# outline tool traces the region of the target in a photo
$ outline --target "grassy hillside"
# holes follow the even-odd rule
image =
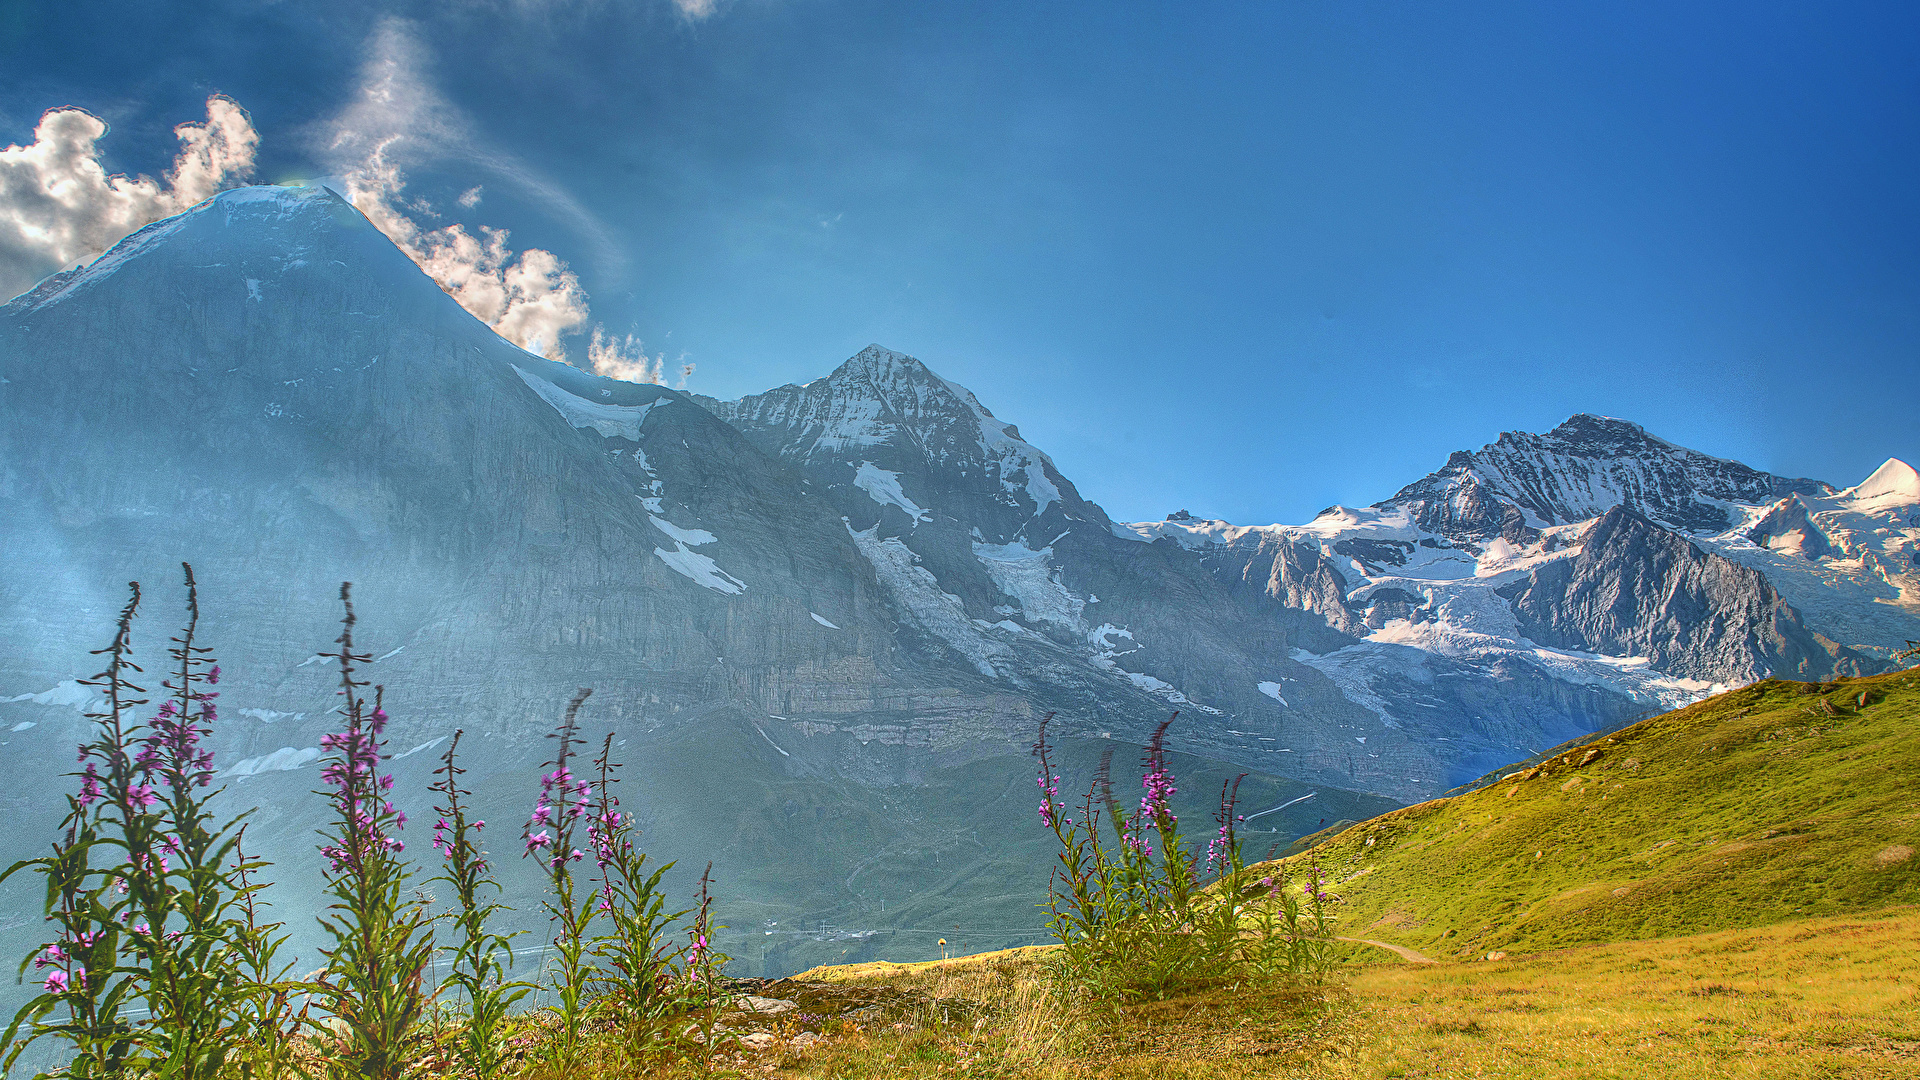
[[[1748,927],[1920,902],[1920,671],[1823,684],[1766,681],[1633,725],[1467,794],[1394,811],[1326,837],[1312,850],[1275,862],[1297,874],[1312,860],[1325,867],[1341,897],[1339,934],[1401,944],[1445,960]]]

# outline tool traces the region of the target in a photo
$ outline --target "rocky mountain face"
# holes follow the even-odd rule
[[[1046,456],[959,387],[910,356],[871,345],[825,378],[729,402],[699,399],[770,456],[797,465],[809,484],[841,513],[847,533],[874,567],[896,625],[932,655],[1058,705],[1068,730],[1108,730],[1143,698],[1149,712],[1184,708],[1195,720],[1187,736],[1225,757],[1285,773],[1364,787],[1379,786],[1373,770],[1354,761],[1352,733],[1373,721],[1319,674],[1291,659],[1296,647],[1331,649],[1345,637],[1322,618],[1290,601],[1295,579],[1277,572],[1273,589],[1238,587],[1177,548],[1155,551],[1119,538],[1103,510],[1083,498]],[[1446,762],[1409,747],[1396,764],[1396,786],[1410,770],[1435,784],[1448,769]],[[1311,723],[1297,722],[1260,683],[1300,682],[1294,696],[1314,709]],[[1311,580],[1317,555],[1298,576]]]
[[[1378,507],[1409,509],[1415,525],[1463,543],[1500,537],[1517,544],[1550,526],[1590,520],[1619,504],[1683,530],[1719,532],[1731,525],[1725,503],[1766,503],[1794,493],[1831,494],[1833,489],[1821,481],[1782,478],[1668,443],[1625,420],[1580,414],[1544,435],[1510,431],[1477,452],[1456,452],[1441,470],[1408,486]]]
[[[1547,562],[1498,592],[1509,600],[1520,630],[1532,640],[1548,646],[1609,655],[1646,657],[1654,668],[1693,679],[1744,682],[1775,676],[1820,681],[1879,670],[1882,665],[1807,629],[1799,613],[1785,602],[1761,573],[1704,550],[1679,534],[1661,528],[1625,505],[1616,505],[1587,528],[1578,556]]]
[[[1204,795],[1241,772],[1275,845],[1332,821],[1418,800],[1551,745],[1764,673],[1816,676],[1873,667],[1877,648],[1914,636],[1920,478],[1896,461],[1855,489],[1781,479],[1669,445],[1624,422],[1579,416],[1545,436],[1509,434],[1371,508],[1334,508],[1304,526],[1239,527],[1211,520],[1115,524],[1014,427],[915,358],[874,345],[818,380],[726,402],[595,377],[517,350],[468,316],[348,205],[324,189],[245,188],[140,231],[86,269],[54,277],[0,311],[0,741],[15,857],[58,816],[41,793],[83,731],[93,660],[134,577],[148,586],[136,657],[153,669],[179,610],[178,562],[193,561],[227,678],[216,742],[231,805],[258,808],[249,835],[281,862],[280,915],[304,927],[315,886],[316,762],[334,702],[328,661],[339,581],[353,580],[374,680],[388,686],[394,772],[422,809],[435,757],[457,728],[484,817],[523,822],[550,726],[575,687],[590,686],[589,735],[611,732],[652,852],[696,869],[713,859],[743,972],[790,970],[824,960],[928,955],[921,929],[968,928],[971,949],[1031,941],[1048,857],[1032,818],[1030,742],[1039,716],[1055,712],[1070,788],[1172,711],[1189,814],[1205,819]],[[523,863],[503,858],[510,902],[534,911],[539,883]]]
[[[1102,701],[1092,716],[1115,716],[1115,689],[1143,691],[1196,719],[1187,736],[1221,757],[1290,775],[1419,799],[1539,746],[1637,716],[1643,704],[1630,694],[1612,694],[1505,661],[1481,665],[1442,655],[1395,656],[1379,669],[1348,664],[1348,654],[1395,603],[1387,592],[1357,610],[1349,605],[1343,553],[1289,536],[1252,531],[1226,553],[1146,538],[1085,502],[1045,456],[961,389],[913,358],[875,345],[820,380],[730,402],[699,399],[771,456],[800,464],[813,489],[832,501],[877,572],[896,623],[936,651],[1032,694],[1069,680]],[[1087,710],[1062,709],[1066,724],[1085,723]]]

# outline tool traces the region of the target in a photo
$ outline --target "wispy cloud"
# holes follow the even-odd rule
[[[518,157],[492,145],[480,135],[464,112],[441,95],[428,76],[431,56],[410,22],[391,16],[379,22],[368,40],[355,92],[344,109],[320,126],[315,140],[318,154],[340,171],[356,168],[379,151],[387,162],[404,169],[452,163],[489,173],[571,230],[586,247],[587,260],[604,279],[624,275],[628,261],[603,222],[561,186]],[[477,199],[484,193],[477,188],[468,190]]]
[[[616,4],[629,4],[632,0],[468,0],[469,3],[497,9],[510,8],[524,14],[550,18],[557,13],[571,13],[588,12]],[[716,14],[721,6],[720,0],[660,0],[664,6],[668,4],[689,22],[703,20]]]
[[[31,144],[0,149],[0,297],[11,297],[55,269],[93,259],[136,228],[188,208],[252,173],[259,138],[245,110],[232,100],[216,95],[207,101],[207,121],[176,126],[181,149],[163,180],[107,174],[100,162],[99,142],[109,131],[107,123],[80,108],[53,109],[42,115]]]
[[[577,229],[599,255],[595,262],[612,277],[624,266],[600,223],[569,195],[512,156],[486,148],[463,113],[440,95],[426,74],[429,57],[407,22],[393,17],[381,22],[369,39],[356,91],[346,107],[326,126],[324,154],[343,172],[347,197],[468,311],[520,346],[555,359],[565,359],[562,337],[582,330],[589,318],[588,298],[576,274],[553,252],[534,247],[515,253],[505,230],[458,223],[434,229],[420,220],[437,216],[422,201],[405,199],[407,166],[479,165]],[[476,184],[455,201],[468,211],[478,208],[485,190]]]
[[[589,344],[588,357],[591,370],[596,374],[626,381],[659,384],[666,384],[667,363],[663,353],[649,356],[642,342],[631,333],[623,337],[605,333],[601,327],[594,327]],[[695,368],[694,363],[684,362],[684,357],[678,366],[676,387],[684,389]]]

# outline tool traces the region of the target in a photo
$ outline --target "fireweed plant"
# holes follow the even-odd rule
[[[1040,819],[1060,843],[1048,904],[1049,925],[1064,946],[1054,962],[1058,987],[1070,997],[1109,1006],[1212,987],[1326,972],[1331,931],[1325,908],[1330,899],[1317,873],[1302,900],[1293,897],[1283,881],[1246,874],[1237,827],[1244,818],[1235,812],[1238,780],[1223,786],[1214,833],[1202,860],[1186,846],[1170,803],[1178,788],[1166,756],[1165,734],[1177,713],[1156,728],[1147,746],[1139,808],[1126,812],[1111,793],[1107,758],[1077,808],[1059,800],[1059,783],[1046,730],[1052,714],[1042,719],[1034,752],[1039,761]],[[1102,833],[1103,810],[1111,838]]]
[[[216,824],[210,809],[213,755],[201,745],[215,721],[220,671],[208,648],[197,643],[199,604],[192,566],[183,563],[189,618],[168,652],[173,662],[156,716],[145,726],[130,722],[129,710],[146,702],[127,675],[141,670],[130,660],[132,624],[141,598],[137,582],[117,625],[106,669],[84,684],[100,689],[107,711],[87,714],[95,721],[95,738],[80,747],[80,793],[70,797],[63,838],[52,856],[17,865],[7,873],[29,866],[48,877],[47,915],[66,932],[27,961],[47,973],[42,993],[23,1008],[6,1035],[9,1068],[27,1044],[47,1034],[71,1043],[75,1057],[69,1075],[101,1075],[131,1071],[158,1077],[211,1078],[235,1064],[251,1069],[263,1052],[262,1030],[273,1025],[259,1005],[292,987],[270,961],[284,936],[252,922],[250,873],[267,864],[248,860],[238,845],[245,814]],[[45,1018],[63,1003],[70,1017],[66,1024],[48,1024]],[[124,1014],[135,999],[144,1002],[146,1016],[136,1020]],[[93,864],[93,849],[119,854]],[[23,1025],[28,1039],[14,1041]]]
[[[266,883],[253,881],[252,872],[268,864],[249,860],[244,853],[244,826],[234,840],[234,867],[240,918],[232,928],[231,940],[253,1039],[252,1052],[241,1064],[241,1075],[250,1079],[255,1076],[277,1077],[288,1073],[298,1035],[309,1026],[310,994],[301,993],[301,1006],[294,1007],[295,994],[311,989],[310,985],[291,980],[292,961],[279,962],[279,951],[289,938],[282,931],[283,923],[262,921],[257,894],[267,887]]]
[[[237,1055],[260,1047],[264,1016],[256,1009],[260,993],[275,993],[286,976],[249,963],[246,948],[263,947],[270,953],[279,945],[271,931],[257,940],[247,939],[252,894],[246,876],[266,864],[246,861],[238,843],[249,810],[218,824],[207,806],[213,775],[213,753],[201,746],[217,719],[215,700],[221,671],[209,648],[195,642],[200,612],[192,566],[184,564],[189,619],[169,650],[173,667],[162,685],[169,692],[140,742],[135,764],[154,803],[130,816],[131,802],[122,808],[121,831],[129,846],[125,879],[138,910],[125,914],[135,957],[144,965],[150,1044],[163,1062],[159,1075],[211,1080]]]
[[[160,704],[148,724],[134,719],[147,691],[133,681],[132,630],[142,595],[134,582],[100,673],[82,682],[100,695],[91,739],[79,747],[78,786],[49,855],[15,864],[1,878],[29,868],[46,880],[45,912],[55,938],[21,961],[41,986],[2,1037],[7,1072],[42,1038],[66,1044],[62,1076],[172,1078],[306,1074],[300,1059],[309,1058],[338,1080],[396,1080],[425,1057],[432,1034],[424,1020],[438,990],[425,977],[436,950],[425,901],[408,887],[414,873],[401,856],[406,815],[389,801],[394,779],[380,772],[387,722],[383,690],[356,676],[369,657],[354,652],[351,585],[342,584],[343,627],[337,642],[344,729],[321,739],[329,755],[320,773],[334,821],[321,835],[329,904],[318,921],[334,943],[313,982],[292,980],[283,925],[261,917],[262,861],[246,855],[244,817],[216,820],[213,754],[203,746],[216,721],[220,668],[198,637],[199,598],[191,567],[185,565],[188,619],[172,646]],[[610,735],[595,763],[597,784],[573,775],[584,689],[570,701],[524,842],[551,878],[561,1026],[549,1049],[562,1064],[577,1062],[589,1007],[626,1026],[629,1044],[644,1052],[672,1017],[693,1014],[706,1061],[714,1049],[717,1015],[730,999],[720,973],[729,959],[714,948],[710,864],[684,945],[674,942],[673,928],[688,912],[667,912],[662,884],[667,869],[636,849],[633,817],[620,809]],[[512,935],[489,932],[498,890],[459,782],[457,730],[432,788],[442,798],[433,839],[458,902],[447,987],[466,1005],[452,1054],[465,1074],[478,1078],[500,1075],[509,1010],[535,987],[506,980]],[[599,873],[592,891],[577,897],[572,866],[586,856],[572,844],[583,819]],[[304,1041],[319,1011],[331,1033]],[[603,915],[612,929],[596,937],[590,931]]]
[[[700,1062],[703,1070],[710,1066],[719,1033],[718,1020],[720,1013],[732,1000],[732,995],[724,988],[722,972],[731,957],[717,951],[713,944],[714,931],[722,928],[712,922],[711,873],[713,865],[709,861],[700,880],[698,896],[684,957],[684,978],[679,987],[684,1008],[694,1013],[697,1019],[691,1033],[698,1036],[701,1046]]]
[[[593,690],[582,687],[569,703],[560,726],[547,736],[560,744],[554,759],[542,765],[553,769],[541,776],[541,791],[525,831],[523,858],[538,855],[552,889],[544,904],[554,928],[552,945],[558,968],[553,974],[561,1029],[549,1049],[555,1064],[566,1068],[577,1064],[581,1050],[581,1030],[588,1006],[591,938],[589,933],[603,899],[597,892],[577,900],[572,865],[585,857],[573,844],[574,829],[589,806],[589,784],[575,777],[570,767],[578,742],[578,712]]]
[[[619,799],[611,793],[619,764],[612,762],[613,734],[609,733],[594,764],[596,773],[587,833],[598,870],[598,911],[611,923],[611,932],[595,937],[592,953],[607,966],[599,979],[603,992],[599,1001],[628,1031],[630,1044],[648,1043],[654,1024],[678,1005],[671,970],[682,951],[672,943],[671,929],[687,912],[666,912],[662,879],[673,863],[648,868],[648,857],[634,846],[633,816],[619,809]]]
[[[106,710],[85,714],[96,723],[94,741],[79,746],[81,793],[67,796],[68,811],[50,855],[13,864],[4,876],[29,868],[46,878],[45,914],[58,936],[22,961],[22,974],[31,966],[44,979],[41,992],[20,1009],[6,1032],[8,1072],[29,1045],[46,1037],[68,1043],[72,1054],[67,1074],[77,1077],[119,1076],[140,1056],[133,1026],[119,1019],[122,1008],[139,989],[139,972],[122,969],[122,915],[128,904],[117,890],[115,868],[95,866],[95,849],[108,846],[105,801],[144,802],[144,794],[135,796],[130,744],[131,710],[147,700],[133,696],[145,692],[128,678],[142,670],[130,659],[132,623],[142,599],[139,582],[130,582],[131,598],[120,614],[112,643],[92,654],[108,656],[104,670],[80,684],[98,689]],[[48,1020],[60,1008],[67,1012],[64,1020]]]
[[[530,984],[506,980],[507,968],[512,962],[511,935],[488,931],[487,922],[505,907],[493,899],[501,890],[491,876],[491,864],[477,842],[485,820],[469,820],[463,799],[472,794],[459,786],[458,777],[466,771],[456,765],[456,754],[463,731],[456,729],[432,789],[442,797],[432,845],[443,856],[443,872],[436,880],[446,882],[454,892],[457,910],[445,916],[453,921],[457,935],[455,943],[444,950],[450,954],[450,970],[444,984],[467,1001],[466,1025],[456,1034],[452,1052],[463,1074],[478,1080],[489,1080],[500,1072],[505,1054],[505,1024],[509,1009],[534,989]]]
[[[334,900],[318,920],[335,944],[321,953],[329,960],[316,993],[336,1022],[338,1046],[324,1057],[330,1075],[345,1080],[399,1080],[427,1041],[421,1018],[431,995],[424,978],[435,949],[425,905],[406,889],[413,872],[400,855],[405,845],[395,834],[405,826],[407,816],[388,799],[394,778],[378,773],[388,715],[382,706],[383,688],[376,686],[371,708],[361,691],[368,683],[355,677],[355,665],[371,658],[353,652],[354,615],[348,582],[342,584],[340,596],[345,610],[338,651],[345,730],[322,737],[321,746],[333,752],[320,772],[335,817],[319,851],[326,859],[327,891]]]

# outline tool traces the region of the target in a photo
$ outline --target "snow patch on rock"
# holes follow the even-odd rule
[[[92,687],[84,686],[77,680],[65,680],[46,691],[30,694],[23,694],[1,700],[9,702],[31,702],[36,704],[68,707],[83,713],[102,711],[106,703],[105,697]]]
[[[897,610],[912,623],[947,644],[969,660],[982,675],[993,679],[1000,676],[992,661],[1011,657],[1009,650],[983,633],[968,616],[962,599],[941,589],[935,576],[919,564],[916,556],[897,538],[878,539],[878,526],[863,531],[848,530],[860,552],[868,560]]]
[[[716,542],[717,537],[707,530],[682,528],[658,516],[650,515],[649,519],[654,526],[680,544],[686,546],[700,546]]]
[[[738,595],[746,589],[745,584],[719,568],[712,558],[691,550],[678,541],[673,551],[658,547],[654,548],[654,554],[675,571],[705,588],[728,595]]]
[[[972,551],[1002,594],[1018,602],[1027,621],[1053,624],[1076,634],[1085,631],[1083,616],[1086,600],[1074,594],[1058,581],[1056,570],[1050,565],[1051,547],[1035,550],[1018,541],[997,546],[974,541]]]
[[[870,462],[862,462],[856,469],[853,483],[878,504],[897,506],[916,522],[931,521],[931,515],[905,495],[901,485],[899,473],[879,468]]]
[[[269,754],[245,759],[236,763],[220,775],[224,777],[241,778],[277,771],[293,771],[322,758],[322,751],[317,747],[307,747],[303,748],[283,747]]]
[[[405,751],[392,755],[388,760],[399,760],[433,748],[447,741],[448,736],[442,736],[415,746]]]
[[[672,399],[663,397],[640,405],[621,405],[585,400],[531,373],[517,365],[510,365],[523,381],[539,396],[551,406],[574,428],[595,430],[604,437],[620,437],[635,442],[640,442],[642,425],[649,412],[658,405]]]

